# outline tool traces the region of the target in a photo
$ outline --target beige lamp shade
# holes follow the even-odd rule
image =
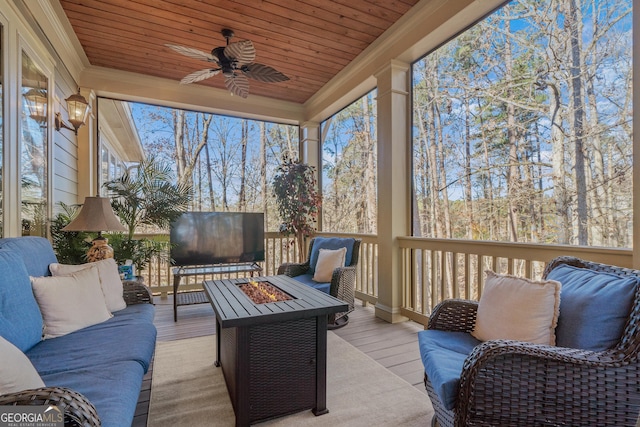
[[[92,241],[92,245],[87,252],[87,261],[92,262],[114,257],[114,251],[108,244],[108,240],[101,235],[101,231],[126,231],[127,229],[120,222],[114,213],[110,203],[109,198],[99,197],[86,197],[83,206],[75,219],[62,229],[64,231],[76,231],[99,232],[98,237]]]
[[[75,219],[62,229],[64,231],[89,231],[93,232],[112,231],[127,231],[126,227],[120,222],[114,213],[110,203],[110,199],[103,197],[86,197],[83,206]]]

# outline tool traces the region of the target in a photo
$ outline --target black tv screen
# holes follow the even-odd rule
[[[171,224],[170,233],[171,248],[170,252],[174,265],[184,266],[256,262],[265,260],[264,247],[264,213],[217,212],[188,212],[183,214]]]

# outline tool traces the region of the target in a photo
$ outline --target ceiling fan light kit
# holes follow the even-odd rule
[[[209,53],[196,49],[167,43],[166,46],[181,54],[194,59],[203,60],[215,64],[214,68],[208,68],[196,71],[184,77],[180,83],[185,84],[197,82],[214,76],[221,73],[225,79],[225,87],[233,94],[246,99],[249,93],[249,83],[248,78],[263,82],[271,83],[289,80],[287,76],[272,67],[254,62],[256,53],[253,43],[249,40],[230,43],[229,40],[235,35],[231,29],[224,29],[220,32],[226,40],[226,46],[216,47]]]

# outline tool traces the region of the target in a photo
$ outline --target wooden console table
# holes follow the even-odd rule
[[[208,281],[204,282],[204,289],[214,309],[216,324],[216,366],[221,366],[236,418],[236,426],[244,426],[308,409],[316,415],[327,414],[326,397],[327,331],[328,315],[346,310],[347,303],[286,276],[255,277],[255,281],[267,281],[293,298],[287,301],[256,304],[239,289],[238,284],[249,279],[235,279]]]
[[[174,321],[177,321],[177,307],[181,305],[188,305],[206,303],[210,302],[203,291],[195,291],[179,292],[179,286],[182,277],[201,275],[215,275],[222,274],[249,273],[251,276],[262,271],[262,267],[256,263],[235,263],[233,264],[221,264],[202,266],[176,267],[172,268],[173,280],[173,299]]]

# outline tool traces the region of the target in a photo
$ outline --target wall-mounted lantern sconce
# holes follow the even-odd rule
[[[58,131],[62,128],[72,130],[77,135],[78,128],[84,125],[89,111],[89,104],[85,98],[80,94],[80,90],[78,88],[78,93],[70,96],[66,99],[68,110],[67,108],[69,121],[73,127],[71,127],[63,121],[59,112],[55,115],[55,127]]]
[[[40,89],[32,88],[24,95],[25,100],[26,100],[29,112],[29,116],[34,120],[38,122],[41,126],[45,126],[47,119],[47,102],[48,100],[46,91],[44,89]]]

